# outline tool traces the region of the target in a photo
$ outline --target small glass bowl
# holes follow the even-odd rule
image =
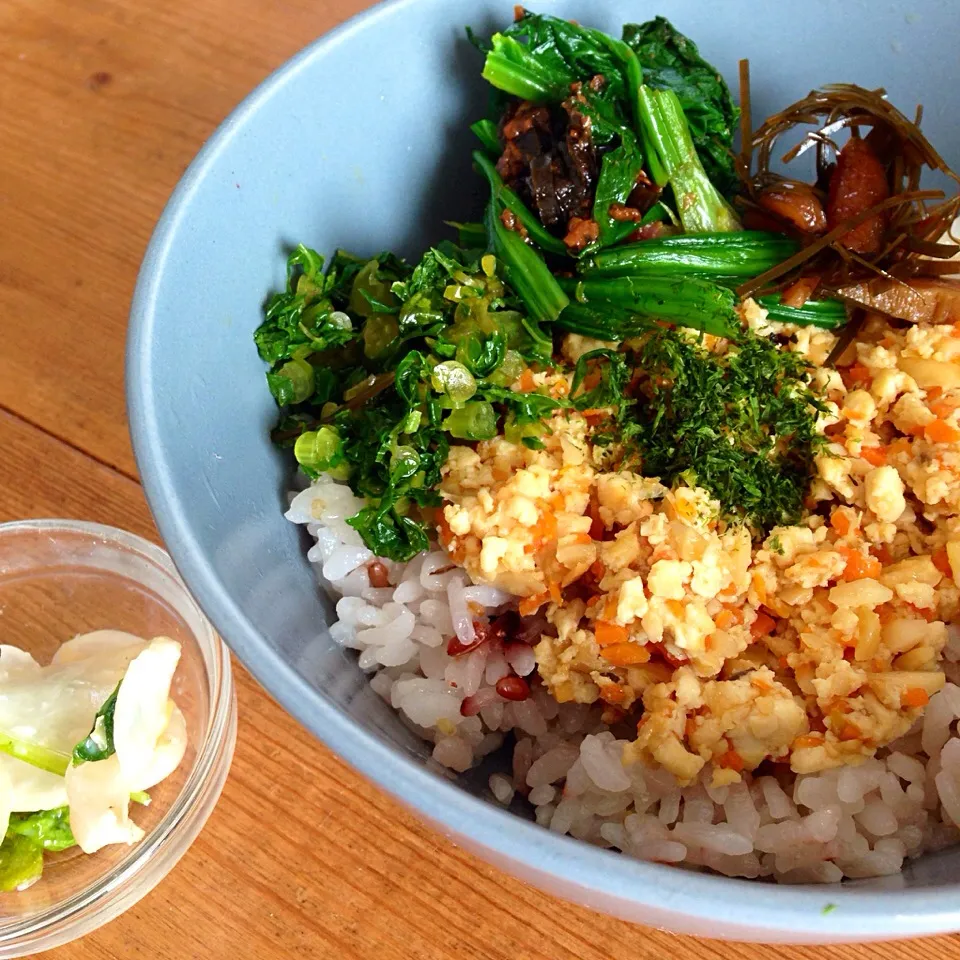
[[[61,643],[81,633],[113,627],[148,639],[163,634],[181,642],[182,652],[172,694],[187,720],[188,748],[176,773],[152,789],[149,807],[134,806],[130,815],[147,832],[142,841],[132,846],[110,846],[91,856],[75,849],[45,856],[43,877],[25,891],[0,894],[0,958],[20,957],[58,946],[94,930],[136,903],[170,871],[199,833],[221,793],[233,755],[236,732],[236,703],[228,651],[188,592],[167,554],[155,545],[131,533],[91,523],[51,519],[0,523],[0,642],[27,650],[43,665]]]

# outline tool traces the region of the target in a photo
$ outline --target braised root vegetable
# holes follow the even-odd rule
[[[881,278],[838,288],[837,295],[865,307],[909,322],[939,324],[960,322],[960,280],[941,278],[917,278],[907,281],[899,281]]]
[[[741,296],[784,290],[804,277],[817,276],[819,296],[830,296],[854,289],[879,277],[935,276],[944,270],[941,261],[957,254],[957,244],[939,242],[960,208],[960,196],[945,197],[943,190],[919,188],[924,168],[938,171],[957,183],[959,179],[913,121],[889,103],[883,90],[868,90],[852,84],[834,84],[815,91],[764,121],[746,146],[742,170],[743,190],[739,202],[745,207],[747,223],[786,221],[793,232],[808,222],[817,226],[801,251],[738,287]],[[783,154],[782,161],[789,163],[811,148],[816,151],[817,181],[812,186],[772,170],[775,146],[781,137],[807,128],[800,143]],[[825,226],[813,204],[785,204],[794,192],[807,200],[827,194]],[[836,149],[846,130],[854,131],[842,149]]]
[[[838,154],[836,167],[830,178],[826,216],[829,227],[834,228],[874,207],[888,198],[890,193],[886,170],[867,140],[856,137],[850,139]],[[860,254],[875,254],[880,250],[888,217],[888,211],[879,211],[850,229],[839,238],[838,242],[846,248]]]
[[[786,223],[802,234],[819,235],[827,230],[827,214],[820,198],[812,186],[803,183],[783,182],[774,184],[764,189],[758,196],[758,204],[763,210]]]

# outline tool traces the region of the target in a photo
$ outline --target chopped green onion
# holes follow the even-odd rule
[[[336,429],[330,426],[322,426],[316,431],[309,431],[302,434],[297,438],[294,448],[294,454],[297,461],[309,475],[315,475],[331,469],[343,461],[344,457],[342,443]]]
[[[472,397],[477,391],[477,382],[465,365],[455,360],[450,360],[438,364],[433,369],[431,375],[431,382],[434,389],[439,393],[445,394],[454,404],[459,405],[464,403]]]
[[[474,401],[465,404],[462,408],[453,410],[443,421],[443,426],[454,438],[475,441],[491,439],[497,435],[497,415],[491,403],[484,401]]]
[[[299,403],[308,399],[314,393],[314,367],[304,359],[295,358],[286,362],[277,373],[290,380],[292,387],[292,394],[288,403]]]

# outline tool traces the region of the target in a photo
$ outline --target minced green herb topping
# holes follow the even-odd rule
[[[666,486],[681,481],[705,488],[719,502],[725,517],[745,521],[758,532],[798,520],[814,470],[814,458],[825,442],[816,425],[817,415],[825,407],[811,384],[812,367],[801,355],[782,349],[774,340],[744,331],[723,354],[709,351],[699,339],[679,330],[662,330],[643,339],[632,358],[640,378],[635,384],[633,401],[622,424],[623,437],[635,450],[645,476],[658,476]]]

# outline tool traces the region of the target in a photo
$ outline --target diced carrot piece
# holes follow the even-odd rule
[[[725,629],[733,623],[733,615],[731,611],[727,609],[722,609],[717,615],[714,620],[716,627],[720,629]]]
[[[628,666],[642,664],[648,662],[650,658],[650,652],[643,646],[630,642],[612,644],[604,648],[603,657],[611,664],[617,666]]]
[[[945,419],[960,406],[960,400],[948,397],[944,398],[935,399],[929,404],[929,408],[938,418]],[[928,390],[928,399],[932,399],[929,395],[933,392]]]
[[[588,533],[579,533],[575,535],[574,543],[585,544],[589,544],[593,543],[593,540]]]
[[[768,635],[773,632],[777,621],[761,610],[751,626],[751,635],[755,638]]]
[[[551,580],[548,584],[548,592],[550,599],[554,602],[559,604],[561,602],[562,596],[559,582],[555,580]]]
[[[839,740],[844,741],[858,740],[862,738],[862,731],[853,723],[847,720],[837,734]]]
[[[874,447],[862,447],[860,456],[873,466],[877,467],[885,465],[887,461],[887,451],[885,447],[880,446]]]
[[[604,577],[606,571],[603,562],[598,560],[593,563],[589,569],[594,578],[599,581]]]
[[[689,740],[696,732],[697,728],[696,719],[693,717],[688,717],[685,722],[685,737]]]
[[[595,636],[598,644],[602,647],[627,642],[628,638],[628,632],[625,626],[624,626],[604,620],[600,620],[595,623]]]
[[[518,605],[519,613],[523,616],[527,616],[531,615],[537,611],[541,605],[549,599],[549,592],[543,593],[521,599]]]
[[[675,668],[683,666],[690,661],[685,655],[679,656],[672,653],[668,650],[665,643],[661,642],[649,645],[657,651],[666,663]]]
[[[744,611],[740,606],[730,605],[725,605],[724,609],[728,609],[732,616],[734,624],[741,624],[744,619]]]
[[[942,396],[943,390],[941,386],[933,386],[928,388],[926,392],[928,401],[936,401]]]
[[[752,586],[757,595],[758,599],[761,604],[766,602],[767,596],[765,581],[759,572],[754,572],[752,579]]]
[[[556,516],[553,512],[548,510],[541,515],[537,523],[532,529],[535,544],[539,546],[546,542],[555,539],[557,535],[557,523]]]
[[[953,425],[941,419],[937,419],[927,425],[923,430],[927,440],[933,443],[953,443],[960,440],[960,429]]]
[[[569,385],[566,380],[561,379],[556,381],[552,388],[553,396],[560,397],[566,396],[569,392]]]
[[[729,769],[739,773],[744,769],[745,765],[743,758],[733,749],[729,749],[723,754],[715,759],[715,763],[722,768]]]
[[[918,708],[926,706],[929,702],[929,695],[922,687],[906,689],[901,698],[901,705],[907,707]]]
[[[607,684],[600,688],[600,696],[607,704],[619,704],[623,702],[626,696],[626,690],[619,684]]]
[[[524,392],[531,392],[535,390],[536,386],[532,370],[530,368],[526,368],[520,376],[518,382],[520,389]]]
[[[887,446],[888,457],[905,453],[908,454],[911,452],[911,442],[903,437],[897,439]]]
[[[618,604],[618,599],[616,595],[608,595],[603,610],[603,620],[612,621],[616,615],[616,612]]]
[[[834,549],[845,557],[846,565],[842,575],[844,580],[849,581],[876,577],[881,573],[882,565],[877,558],[869,554],[864,554],[857,550],[852,549],[841,544],[835,544]]]
[[[681,619],[684,617],[685,611],[685,606],[683,602],[679,600],[667,599],[664,604],[676,618]]]
[[[562,493],[558,492],[555,492],[550,499],[549,503],[554,511],[562,511],[565,506],[565,499]]]
[[[936,567],[945,577],[952,578],[953,574],[952,568],[950,564],[946,548],[941,547],[934,551],[931,559]]]
[[[819,746],[823,744],[824,738],[822,734],[814,733],[803,735],[796,738],[790,747],[794,749]]]
[[[845,382],[849,386],[855,384],[867,384],[872,380],[868,367],[858,362],[852,365],[844,371],[840,371]]]
[[[849,534],[853,526],[848,513],[840,509],[834,509],[831,515],[830,522],[830,526],[836,531],[839,536],[844,537]]]
[[[780,667],[784,670],[788,670],[790,667],[789,659],[785,656],[780,656],[778,659],[778,663]]]
[[[453,539],[453,533],[445,516],[443,510],[438,510],[436,524],[438,532],[438,537],[441,543],[445,546]]]

